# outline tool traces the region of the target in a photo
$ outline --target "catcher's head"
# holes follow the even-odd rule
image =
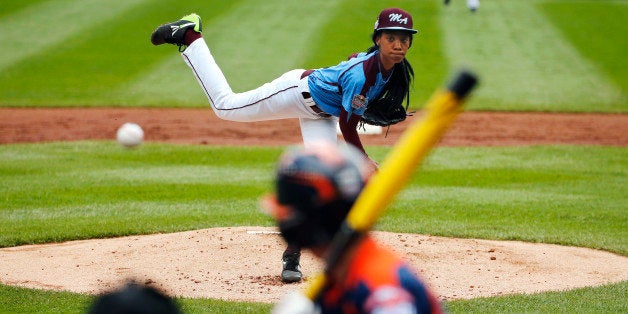
[[[349,146],[341,146],[329,143],[317,143],[306,148],[300,147],[289,150],[282,155],[278,166],[276,182],[276,194],[264,199],[264,206],[277,221],[281,234],[289,244],[304,247],[314,247],[327,244],[331,241],[373,171],[372,163],[368,162],[362,153]]]

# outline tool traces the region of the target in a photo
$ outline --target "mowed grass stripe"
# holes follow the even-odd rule
[[[208,106],[206,98],[195,79],[193,74],[185,64],[175,46],[167,45],[155,47],[149,41],[149,36],[158,25],[176,20],[190,13],[196,13],[201,16],[204,34],[210,28],[214,20],[228,13],[242,1],[220,1],[192,0],[183,2],[174,0],[153,0],[151,4],[143,6],[146,23],[141,24],[141,30],[134,40],[145,44],[137,47],[131,54],[147,59],[149,62],[137,67],[137,72],[127,76],[124,84],[119,84],[109,92],[107,97],[113,100],[113,103],[131,106],[199,107]],[[224,32],[231,32],[227,28]],[[237,40],[233,43],[239,44]]]
[[[445,35],[443,39],[447,58],[452,66],[466,65],[476,70],[482,78],[482,84],[469,104],[469,109],[482,109],[499,106],[506,110],[586,111],[595,105],[596,109],[608,110],[622,101],[621,90],[592,63],[581,55],[553,24],[549,22],[537,6],[540,1],[495,1],[484,3],[478,14],[472,14],[463,6],[452,6],[444,7],[441,22]]]
[[[628,58],[615,56],[623,56],[628,50],[628,23],[624,20],[628,15],[628,1],[585,1],[581,0],[576,3],[564,1],[556,1],[540,2],[539,6],[555,25],[559,26],[563,32],[579,50],[582,54],[591,60],[595,60],[608,76],[612,78],[622,89],[625,103],[628,96]]]
[[[199,14],[203,20],[203,36],[216,60],[235,92],[240,92],[257,87],[274,79],[288,70],[303,67],[304,56],[312,47],[308,41],[327,20],[329,13],[338,3],[333,1],[318,1],[308,2],[272,0],[259,5],[257,1],[242,1],[218,16]],[[147,105],[170,103],[176,106],[193,104],[205,105],[207,101],[192,74],[174,46],[149,48],[166,50],[171,56],[166,58],[118,92],[139,99],[144,99]],[[172,20],[179,18],[173,15]]]
[[[418,109],[457,65],[468,63],[481,75],[481,83],[466,107],[470,110],[524,110],[626,112],[626,95],[620,87],[628,82],[622,76],[625,60],[618,54],[626,44],[623,37],[605,35],[612,26],[598,27],[596,23],[587,23],[587,8],[595,9],[595,14],[613,21],[608,24],[622,25],[621,14],[614,12],[626,5],[616,1],[590,1],[556,2],[548,0],[487,2],[473,15],[462,5],[445,6],[439,1],[427,1],[413,4],[402,1],[363,2],[345,1],[319,1],[296,4],[275,2],[261,4],[250,0],[228,1],[179,1],[137,0],[123,10],[121,2],[107,2],[107,9],[97,14],[65,14],[69,21],[55,42],[45,43],[56,37],[46,33],[66,21],[58,17],[53,22],[37,16],[59,15],[46,7],[71,3],[72,11],[90,12],[104,6],[91,0],[93,8],[80,1],[58,1],[32,2],[27,5],[0,7],[0,21],[12,30],[1,35],[6,45],[0,55],[0,63],[11,64],[0,71],[0,106],[140,106],[205,107],[208,102],[174,47],[153,47],[148,40],[151,32],[157,25],[195,11],[202,16],[209,45],[236,92],[256,87],[292,68],[328,66],[337,63],[351,53],[367,48],[375,11],[388,6],[403,7],[414,13],[416,26],[421,30],[409,55],[417,73],[412,106]],[[573,36],[578,29],[587,34],[600,34],[587,46],[586,36]],[[585,53],[601,46],[600,42],[608,44],[603,53]],[[26,14],[35,7],[41,8],[46,13]],[[440,41],[442,27],[446,36],[459,36]],[[84,22],[85,15],[96,23]],[[20,37],[31,38],[27,45]],[[567,4],[570,10],[560,10]],[[616,14],[604,14],[610,10]]]
[[[293,1],[273,0],[264,2],[263,6],[258,5],[256,1],[245,1],[227,15],[222,16],[210,25],[206,34],[211,38],[209,45],[227,77],[235,82],[232,86],[234,90],[240,90],[253,88],[271,80],[291,69],[297,67],[302,67],[302,57],[308,49],[312,48],[308,42],[313,35],[327,19],[329,14],[338,2],[330,1]],[[259,24],[261,18],[264,24]]]
[[[12,65],[35,55],[45,53],[47,49],[60,44],[82,32],[89,32],[89,28],[108,20],[112,20],[121,13],[148,0],[109,0],[105,2],[98,0],[66,1],[59,0],[36,3],[13,13],[0,18],[0,42],[5,43],[10,43],[12,49],[0,49],[0,71]]]
[[[32,0],[30,1],[2,1],[2,4],[0,12],[0,19],[4,18],[4,17],[12,14],[25,8],[29,6],[32,6],[45,1],[46,0]]]
[[[389,213],[379,221],[379,228],[401,232],[441,235],[450,237],[483,238],[547,243],[603,249],[626,255],[628,248],[624,239],[628,236],[625,206],[621,197],[600,201],[601,196],[594,197],[577,192],[573,193],[563,193],[543,192],[541,188],[533,187],[538,190],[522,190],[499,188],[422,187],[412,186],[401,193],[399,201],[390,208]],[[424,217],[430,217],[429,221],[418,219],[419,213]]]
[[[227,165],[211,166],[213,165],[202,166],[198,165],[182,166],[177,166],[128,167],[115,169],[98,170],[90,172],[87,176],[91,179],[100,182],[125,182],[132,185],[152,182],[165,184],[169,183],[174,184],[197,184],[215,181],[223,184],[242,185],[249,185],[251,182],[268,181],[272,180],[270,173],[264,168],[255,169],[251,168],[231,167]]]

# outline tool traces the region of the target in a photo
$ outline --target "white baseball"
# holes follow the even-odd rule
[[[144,134],[143,130],[138,124],[134,123],[125,123],[117,130],[117,140],[119,144],[128,148],[132,148],[138,146],[143,142]]]

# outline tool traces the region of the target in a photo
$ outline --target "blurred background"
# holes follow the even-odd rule
[[[202,17],[205,39],[235,91],[242,91],[256,87],[293,68],[314,68],[335,65],[354,52],[363,51],[371,45],[370,37],[375,19],[381,9],[392,6],[402,7],[413,14],[415,26],[419,31],[408,56],[416,74],[412,99],[412,107],[421,106],[455,69],[466,67],[476,71],[483,81],[468,105],[469,110],[545,111],[576,112],[628,112],[627,22],[628,1],[530,0],[482,0],[478,10],[472,13],[466,6],[466,0],[453,0],[447,5],[441,0],[403,1],[320,0],[308,1],[267,0],[263,1],[153,0],[36,0],[20,1],[0,0],[0,107],[63,106],[206,107],[206,99],[173,45],[153,47],[148,38],[157,25],[174,20],[193,11]]]

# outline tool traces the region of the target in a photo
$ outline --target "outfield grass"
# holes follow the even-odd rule
[[[469,109],[505,110],[625,112],[628,108],[626,83],[628,76],[610,75],[599,69],[603,65],[610,64],[626,69],[628,61],[621,56],[628,47],[624,34],[628,33],[628,27],[623,20],[628,12],[627,2],[620,3],[608,1],[551,1],[533,0],[529,1],[483,1],[479,14],[470,14],[464,6],[454,6],[443,9],[444,13],[440,20],[445,33],[443,37],[445,50],[449,61],[462,65],[470,65],[481,74],[483,85],[469,105]],[[595,2],[596,11],[590,12],[591,2]],[[594,42],[578,39],[594,37]],[[621,73],[626,71],[613,69],[609,72]],[[590,18],[592,12],[601,19]],[[615,45],[616,50],[604,48]],[[618,27],[599,27],[608,24]]]
[[[109,0],[105,11],[98,0],[72,1],[32,1],[0,6],[0,27],[13,31],[0,33],[3,48],[0,52],[0,106],[143,106],[202,107],[208,104],[190,71],[172,46],[154,47],[149,42],[150,33],[158,25],[194,11],[203,16],[204,36],[235,91],[242,91],[258,86],[293,68],[315,68],[336,64],[354,51],[363,51],[371,45],[370,34],[376,13],[385,6],[401,6],[413,13],[418,34],[408,56],[417,73],[412,100],[414,108],[420,107],[449,74],[461,66],[468,66],[481,76],[481,85],[468,105],[468,110],[514,110],[624,112],[628,110],[627,42],[624,37],[628,29],[623,17],[628,13],[628,3],[620,1],[485,1],[477,14],[471,14],[463,4],[442,5],[442,0],[408,2],[400,1],[292,1],[268,0],[261,5],[251,0],[229,1],[205,1]]]
[[[623,91],[625,97],[628,90],[628,65],[625,58],[616,58],[626,51],[628,40],[625,35],[628,31],[625,19],[628,14],[628,3],[624,1],[580,1],[575,4],[569,1],[548,1],[538,3],[543,11],[558,28],[578,50],[583,57],[594,62],[597,71],[601,71],[615,84]]]
[[[272,170],[283,147],[219,147],[146,143],[137,150],[125,150],[112,141],[88,141],[67,143],[0,145],[0,196],[0,247],[23,244],[187,230],[223,226],[248,225],[273,226],[272,220],[258,209],[258,197],[272,189]],[[380,230],[457,237],[518,240],[590,247],[627,255],[628,221],[626,195],[628,152],[623,148],[614,147],[552,146],[511,147],[438,148],[425,161],[421,170],[403,190],[376,227]],[[90,299],[80,295],[35,291],[0,286],[0,307],[29,310],[49,308],[51,302],[58,302],[53,309],[83,306]],[[497,309],[535,310],[539,299],[546,300],[542,312],[571,302],[583,292],[566,292],[523,297],[492,298],[451,303],[462,312],[485,307],[488,301]],[[618,300],[602,307],[611,310],[625,308],[625,283],[586,290],[585,295]],[[236,303],[181,299],[192,313],[214,308],[216,313],[242,306]],[[368,147],[372,156],[382,160],[390,149],[383,147]],[[601,305],[580,300],[575,304],[586,309],[597,308]],[[264,312],[268,305],[248,304],[254,312]],[[25,305],[22,294],[35,299]]]

